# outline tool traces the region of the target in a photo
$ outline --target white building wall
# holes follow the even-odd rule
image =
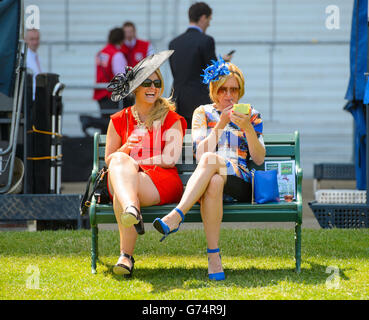
[[[328,15],[326,7],[333,4],[331,0],[261,0],[257,1],[243,0],[208,0],[213,10],[213,18],[207,33],[215,37],[217,54],[224,54],[235,48],[234,61],[244,72],[246,77],[246,94],[241,101],[252,103],[262,114],[264,121],[264,132],[290,132],[296,130],[301,132],[301,148],[304,177],[312,178],[313,163],[326,162],[352,162],[353,123],[351,115],[341,109],[346,102],[344,98],[349,78],[349,45],[353,0],[335,0],[334,4],[339,10],[339,29],[330,30],[325,26]],[[105,0],[25,0],[25,5],[36,4],[40,9],[42,44],[39,50],[43,70],[60,74],[60,80],[65,83],[64,100],[63,133],[69,136],[83,136],[79,122],[79,113],[98,114],[98,105],[92,98],[92,89],[74,89],[78,85],[93,85],[95,78],[94,56],[105,43],[109,30],[128,20],[135,22],[139,37],[153,42],[156,51],[165,50],[172,38],[185,30],[188,24],[187,13],[189,5],[194,1],[182,0]],[[166,84],[166,94],[168,95],[172,80],[168,62],[162,68]],[[96,43],[85,44],[79,43],[87,41]],[[72,41],[69,45],[59,42]],[[275,47],[269,44],[276,40]]]

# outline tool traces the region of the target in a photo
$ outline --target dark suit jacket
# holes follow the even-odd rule
[[[206,67],[211,64],[211,60],[216,60],[215,47],[215,43],[213,38],[205,34],[194,28],[188,28],[186,32],[180,35],[171,41],[168,48],[175,51],[170,58],[170,65],[172,73],[174,79],[173,84],[173,97],[177,106],[177,112],[188,119],[192,117],[193,110],[200,105],[211,103],[209,96],[208,85],[203,84],[201,75]]]

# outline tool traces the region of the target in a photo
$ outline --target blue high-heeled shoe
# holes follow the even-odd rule
[[[210,280],[214,280],[218,281],[225,280],[225,273],[223,272],[217,272],[219,273],[214,273],[208,274]],[[220,249],[218,248],[216,249],[207,249],[207,252],[210,253],[215,253],[220,252]],[[219,255],[221,259],[221,255],[219,253]]]
[[[165,235],[161,238],[160,242],[164,240],[169,234],[174,233],[178,231],[180,226],[184,220],[185,217],[183,213],[180,209],[176,208],[174,210],[181,216],[182,220],[179,224],[177,228],[171,231],[170,230],[169,226],[159,218],[157,218],[153,221],[153,225],[155,229]]]

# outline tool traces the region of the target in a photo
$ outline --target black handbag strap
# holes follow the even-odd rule
[[[85,215],[87,211],[88,207],[86,206],[85,206],[89,196],[89,191],[92,178],[92,175],[90,175],[90,176],[87,183],[85,192],[81,200],[80,205],[80,215]]]
[[[91,204],[92,197],[99,186],[99,184],[103,179],[108,170],[106,166],[104,166],[98,173],[93,186],[91,193],[90,192],[90,187],[92,179],[92,173],[89,178],[87,183],[85,192],[82,198],[80,205],[80,215],[82,216],[86,214]],[[128,117],[128,109],[127,107],[125,111],[126,115],[126,141],[128,138],[128,124],[129,126]]]
[[[84,215],[88,212],[89,206],[90,208],[92,198],[100,182],[104,177],[104,176],[107,172],[107,168],[104,166],[98,173],[93,186],[91,193],[89,193],[91,181],[92,181],[92,174],[89,178],[87,183],[85,192],[82,198],[80,205],[80,215]]]

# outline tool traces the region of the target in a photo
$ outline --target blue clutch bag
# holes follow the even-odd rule
[[[256,170],[251,171],[252,177],[252,182],[253,196],[252,203],[261,204],[271,202],[280,202],[279,188],[278,190],[277,170],[270,170],[266,171]]]

